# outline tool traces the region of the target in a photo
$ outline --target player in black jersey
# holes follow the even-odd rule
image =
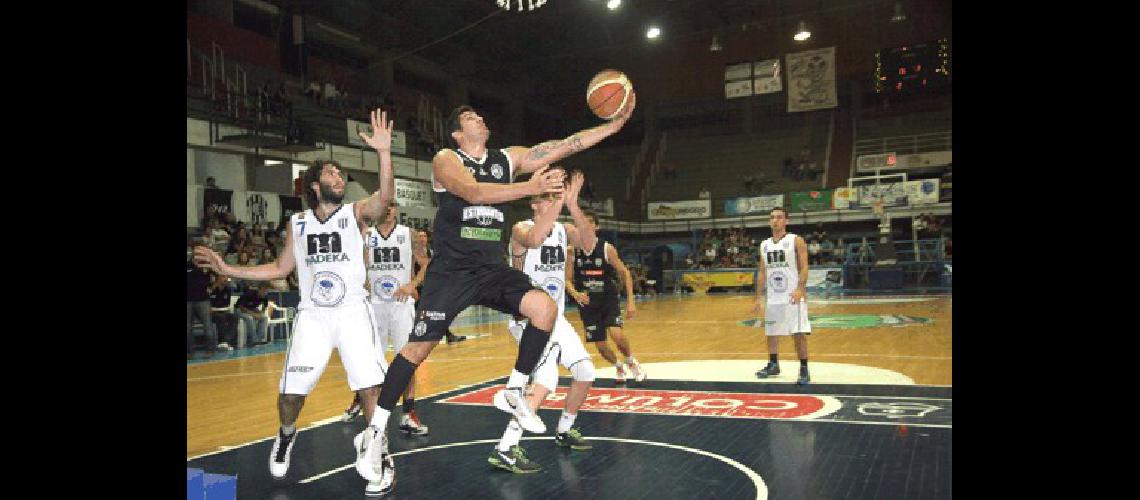
[[[529,320],[521,338],[517,358],[505,389],[494,396],[495,406],[513,415],[525,430],[541,434],[546,428],[525,402],[524,388],[550,336],[558,309],[547,293],[533,287],[526,274],[507,265],[505,242],[509,232],[504,215],[508,202],[529,196],[563,192],[564,171],[548,169],[551,164],[594,145],[620,130],[629,119],[637,101],[632,91],[627,108],[611,121],[557,140],[530,147],[486,148],[490,132],[481,116],[470,106],[458,106],[448,117],[447,130],[453,146],[442,150],[433,157],[433,188],[440,202],[433,225],[432,260],[426,274],[421,300],[417,303],[416,320],[410,340],[392,362],[380,391],[378,413],[383,418],[373,421],[375,437],[359,462],[367,464],[380,445],[385,421],[415,370],[442,338],[457,314],[474,303],[509,314],[526,316]],[[527,460],[519,448],[502,459],[511,463]],[[515,175],[533,173],[528,182],[513,183]]]
[[[580,305],[579,312],[585,328],[587,341],[594,342],[599,353],[609,362],[615,365],[615,384],[625,384],[625,366],[629,366],[631,376],[638,382],[644,381],[647,375],[632,353],[630,345],[622,330],[623,325],[617,279],[622,280],[628,298],[626,311],[629,319],[633,319],[636,311],[635,298],[630,272],[621,260],[615,247],[607,242],[596,246],[592,253],[586,254],[580,249],[574,249],[574,258],[566,263],[566,281],[567,293]],[[606,341],[607,335],[613,337],[614,342],[626,359],[620,363]],[[597,218],[595,214],[587,212],[586,218],[597,232]]]

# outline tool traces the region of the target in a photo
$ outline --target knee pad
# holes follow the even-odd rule
[[[586,359],[576,363],[569,367],[573,380],[581,382],[591,382],[595,380],[595,367],[590,359]]]

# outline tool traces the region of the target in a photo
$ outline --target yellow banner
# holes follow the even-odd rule
[[[739,272],[687,272],[682,275],[682,283],[694,288],[751,286],[754,281],[754,272],[749,272],[741,271]]]

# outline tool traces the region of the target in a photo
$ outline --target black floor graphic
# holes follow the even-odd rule
[[[516,475],[492,468],[486,461],[510,417],[491,406],[470,403],[504,383],[504,379],[416,401],[418,413],[431,430],[430,436],[411,438],[398,432],[399,409],[389,420],[392,453],[396,454],[397,480],[393,498],[752,498],[933,498],[952,498],[952,390],[948,387],[860,385],[816,385],[801,387],[776,384],[676,381],[649,381],[615,392],[612,380],[598,380],[599,396],[586,405],[617,405],[631,397],[658,394],[673,412],[615,412],[611,410],[581,411],[576,423],[587,438],[596,437],[592,451],[572,452],[556,447],[550,436],[527,435],[521,443],[530,458],[545,467],[539,474]],[[334,423],[302,431],[295,446],[288,476],[277,482],[268,473],[269,440],[188,461],[187,466],[238,477],[238,499],[317,499],[364,498],[365,482],[353,468],[352,437],[365,427],[364,422]],[[830,401],[829,407],[801,420],[794,412],[780,415],[759,411],[786,407],[794,396]],[[734,398],[743,399],[746,406],[762,402],[758,411],[724,410]],[[556,408],[540,411],[551,433],[561,411]],[[679,413],[695,409],[729,412],[723,415],[699,416]],[[441,400],[466,400],[469,404],[450,404]]]

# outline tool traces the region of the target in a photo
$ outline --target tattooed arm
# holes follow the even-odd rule
[[[530,173],[544,166],[558,161],[568,156],[593,146],[605,138],[619,131],[630,118],[636,105],[636,94],[631,91],[630,100],[624,112],[610,121],[601,125],[581,131],[561,140],[548,141],[529,148],[518,146],[507,148],[507,152],[514,167],[515,174]]]

